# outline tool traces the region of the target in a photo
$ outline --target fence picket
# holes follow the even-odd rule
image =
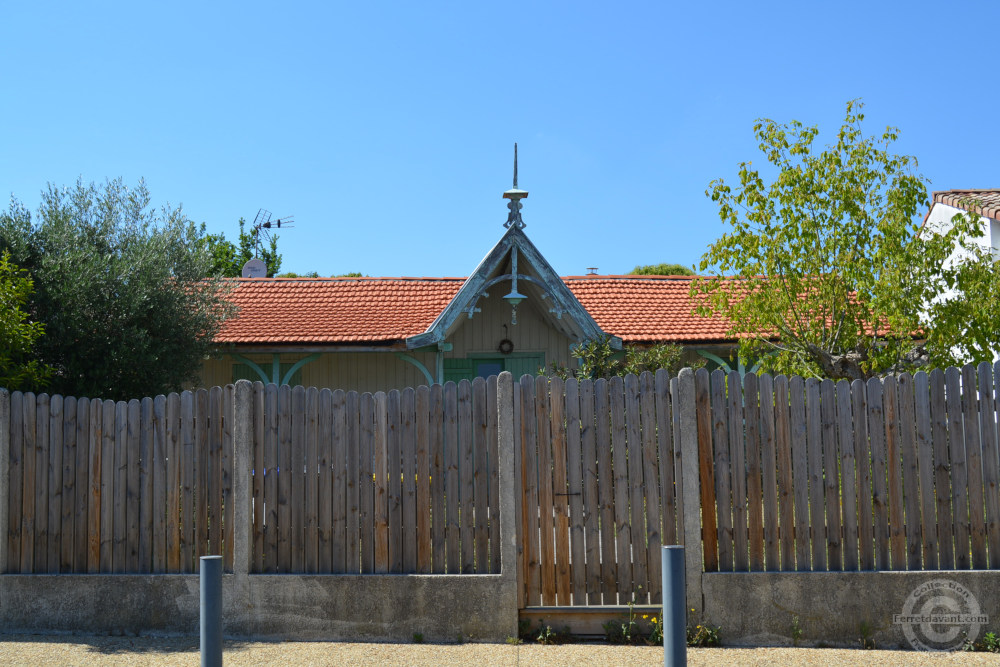
[[[979,409],[982,455],[984,491],[986,518],[986,532],[989,555],[989,568],[1000,568],[1000,487],[1000,461],[998,457],[997,432],[997,414],[994,402],[994,389],[991,364],[984,361],[978,365],[979,393]]]
[[[200,568],[200,556],[214,553],[211,549],[211,526],[215,523],[211,517],[211,498],[210,487],[213,453],[211,441],[210,414],[210,392],[206,389],[198,389],[195,393],[195,440],[196,462],[196,483],[197,491],[195,509],[196,535],[194,556],[196,560],[195,569]]]
[[[857,470],[855,440],[853,428],[851,385],[846,379],[836,383],[836,401],[838,449],[840,460],[841,488],[837,492],[843,503],[843,566],[845,570],[853,571],[858,569],[859,556],[858,545],[857,480]]]
[[[916,425],[914,407],[914,382],[911,374],[905,373],[899,376],[897,388],[899,405],[900,431],[900,444],[902,464],[904,523],[906,543],[906,568],[912,570],[921,569],[921,536],[920,503],[918,481],[917,444]]]
[[[101,469],[100,473],[102,502],[100,508],[100,573],[105,574],[113,572],[114,526],[115,505],[114,500],[115,476],[115,443],[117,427],[115,417],[116,403],[111,399],[103,401],[102,407]]]
[[[375,533],[374,529],[375,519],[375,482],[374,458],[376,442],[375,436],[376,403],[374,395],[365,391],[360,397],[360,451],[359,508],[361,555],[361,572],[368,574],[375,572]]]
[[[374,505],[373,523],[374,573],[389,573],[389,536],[388,515],[389,497],[388,480],[390,466],[389,461],[389,420],[387,398],[385,392],[376,392],[374,396],[375,408],[373,436]]]
[[[292,388],[291,436],[290,441],[289,489],[290,521],[289,541],[290,545],[290,571],[294,573],[306,572],[305,563],[306,493],[306,399],[304,386],[298,385]]]
[[[963,435],[964,425],[961,391],[961,373],[959,369],[951,367],[945,371],[947,413],[948,417],[949,452],[951,460],[951,480],[952,484],[955,545],[955,565],[957,569],[969,569],[971,563],[970,558],[971,549],[970,540],[968,473],[966,455],[966,441]]]
[[[87,572],[88,538],[88,510],[90,493],[89,478],[89,467],[90,453],[89,442],[91,409],[89,398],[78,398],[76,405],[76,467],[74,521],[74,539],[72,571],[78,573]],[[164,557],[165,550],[161,544],[159,554],[160,559]],[[165,468],[161,464],[159,468],[161,476]],[[18,562],[12,557],[8,562],[12,564]],[[12,485],[19,481],[15,478],[11,478]],[[15,416],[12,402],[11,417]],[[15,523],[12,519],[9,526],[14,527]],[[162,510],[162,502],[158,507]]]
[[[552,471],[553,465],[549,389],[548,378],[539,375],[535,380],[535,422],[537,431],[539,534],[540,532],[539,555],[542,605],[556,605],[556,583],[555,568],[553,502],[553,482]]]
[[[360,397],[356,392],[352,391],[345,394],[346,443],[346,533],[345,572],[355,574],[359,572],[361,567],[361,526],[360,522],[361,504],[361,446]]]
[[[662,526],[662,545],[680,545],[679,532],[677,528],[677,493],[675,489],[675,460],[678,454],[673,424],[675,406],[671,400],[670,375],[666,369],[658,369],[654,376],[655,406],[657,430]]]
[[[889,504],[887,435],[889,431],[884,403],[884,385],[873,377],[867,384],[869,404],[869,433],[872,455],[872,494],[876,555],[876,570],[886,570],[890,568],[890,518]]]
[[[523,540],[522,551],[522,567],[524,586],[524,598],[526,605],[535,606],[541,604],[541,593],[539,531],[539,504],[537,463],[538,459],[535,412],[535,382],[531,375],[523,375],[520,381],[521,408],[520,413],[521,441],[521,451],[522,525],[520,534]]]
[[[6,546],[8,550],[8,573],[23,573],[21,553],[24,511],[23,490],[26,462],[24,447],[24,405],[25,395],[21,392],[15,391],[10,394],[10,406],[9,479],[8,536]]]
[[[747,507],[746,518],[749,541],[749,560],[748,564],[750,571],[764,571],[763,493],[761,463],[761,439],[758,376],[749,372],[743,379],[744,413],[746,436],[745,452],[746,460],[745,486]]]
[[[820,384],[821,403],[823,458],[823,477],[822,482],[825,493],[826,517],[826,547],[827,557],[825,570],[838,571],[843,570],[842,553],[842,521],[840,501],[840,480],[838,468],[840,455],[836,427],[836,411],[835,386],[832,380],[825,379]]]
[[[252,473],[253,529],[251,544],[252,552],[251,572],[262,573],[264,569],[266,541],[264,532],[265,526],[265,482],[266,475],[265,452],[266,427],[265,418],[265,394],[264,385],[259,381],[253,383],[251,399],[253,404],[252,435],[253,439],[252,452],[253,469]],[[215,455],[212,460],[213,480],[212,496],[215,507],[213,515],[217,524],[221,517],[222,503],[221,470],[223,418],[221,386],[217,392],[211,393],[212,409],[212,435]],[[221,545],[221,530],[213,530],[213,545]]]
[[[317,491],[318,497],[316,538],[317,544],[317,571],[323,573],[335,573],[333,555],[333,532],[334,526],[333,503],[333,482],[335,463],[333,441],[334,436],[333,395],[330,389],[325,388],[317,392],[317,464],[318,482]]]
[[[549,405],[552,466],[553,518],[555,533],[555,568],[556,596],[560,605],[569,605],[572,572],[570,568],[569,541],[569,513],[567,471],[567,450],[564,420],[565,414],[565,404],[564,383],[559,377],[550,379],[549,388],[550,394]]]
[[[168,474],[166,421],[167,411],[167,399],[163,394],[153,398],[151,427],[152,439],[151,480],[152,484],[152,573],[160,574],[167,571],[167,484]],[[78,536],[80,535],[78,521]],[[77,558],[81,557],[78,551]]]
[[[715,471],[712,464],[713,456],[711,384],[710,374],[702,367],[695,374],[696,423],[699,457],[700,501],[702,512],[704,567],[706,572],[719,571],[719,549],[717,529],[717,512],[715,492]]]
[[[971,544],[971,557],[973,569],[986,569],[988,562],[986,550],[985,501],[983,490],[983,462],[979,415],[979,400],[976,384],[976,370],[974,365],[970,364],[962,367],[962,389],[963,413],[968,481],[968,492]]]
[[[443,419],[445,454],[445,472],[446,516],[445,520],[446,548],[446,572],[453,574],[461,572],[460,493],[459,462],[460,450],[459,438],[457,385],[453,382],[449,382],[444,385],[444,414]]]
[[[776,473],[778,484],[778,505],[780,521],[779,535],[780,539],[780,569],[788,571],[796,570],[796,538],[794,505],[793,464],[794,445],[792,440],[789,383],[787,376],[780,375],[773,379],[774,395],[775,426]]]
[[[659,484],[659,454],[657,448],[656,394],[653,374],[647,370],[639,376],[639,401],[641,436],[640,440],[643,481],[643,490],[645,514],[644,540],[640,545],[645,553],[641,555],[647,563],[647,583],[639,598],[653,604],[662,603],[661,590],[662,586],[661,569],[661,527],[660,514],[661,504]],[[664,432],[663,437],[669,442],[668,435]]]
[[[75,540],[74,527],[76,494],[77,458],[76,444],[77,440],[77,401],[76,397],[65,397],[62,408],[63,416],[62,430],[63,436],[62,449],[62,497],[60,519],[60,547],[58,572],[67,573],[73,571],[74,549]]]
[[[125,503],[126,507],[125,518],[125,571],[133,573],[140,572],[139,549],[139,538],[141,502],[140,471],[142,460],[140,433],[140,401],[132,398],[127,404],[127,444],[128,452],[125,458],[127,462]]]
[[[815,378],[808,378],[805,383],[806,395],[807,446],[809,496],[809,522],[807,526],[811,533],[811,562],[813,571],[826,571],[828,565],[825,534],[826,530],[825,511],[825,489],[823,471],[823,418],[821,402],[820,382]]]
[[[264,423],[264,514],[262,572],[271,573],[279,572],[279,469],[279,402],[277,385],[270,383],[264,387],[264,404],[265,408]]]
[[[277,544],[278,554],[275,572],[287,573],[292,571],[291,537],[292,503],[291,489],[292,479],[292,391],[290,385],[282,385],[278,387],[277,426],[278,441],[277,508]]]
[[[598,506],[598,524],[600,548],[601,596],[605,605],[617,604],[618,563],[616,558],[615,539],[615,509],[614,472],[612,460],[611,437],[611,420],[609,387],[606,379],[601,378],[593,382],[595,422],[595,444],[597,456]]]
[[[711,374],[712,396],[712,423],[713,427],[712,442],[714,456],[718,543],[720,564],[718,569],[724,572],[733,570],[734,541],[733,536],[733,503],[731,489],[731,466],[728,442],[728,414],[726,400],[726,374],[718,369]]]
[[[853,416],[853,425],[855,436],[855,463],[857,470],[857,489],[859,564],[860,570],[875,570],[875,533],[873,519],[872,455],[868,427],[868,402],[867,389],[864,381],[858,379],[851,382],[851,404]]]
[[[47,468],[49,497],[48,502],[47,529],[48,538],[47,545],[47,556],[45,572],[55,574],[59,572],[59,563],[61,547],[62,482],[63,426],[63,396],[53,395],[50,399],[47,449],[48,457],[48,464]]]
[[[466,574],[474,573],[475,546],[474,542],[475,538],[474,503],[475,496],[474,477],[474,429],[472,403],[472,388],[469,380],[462,380],[457,386],[458,430],[459,473],[460,537],[460,569],[456,571]]]
[[[430,467],[431,449],[435,445],[430,437],[430,387],[423,385],[416,389],[415,396],[416,478],[416,538],[417,550],[416,554],[417,572],[424,574],[432,572],[432,556],[431,515],[431,471]]]
[[[738,371],[730,371],[727,375],[727,410],[728,442],[731,482],[733,530],[734,571],[745,571],[748,567],[747,481],[745,431],[743,408],[742,379]]]
[[[951,462],[948,444],[948,417],[945,396],[945,373],[940,369],[934,369],[930,374],[930,399],[931,421],[934,462],[934,493],[936,501],[936,522],[938,565],[941,569],[954,569],[954,518],[952,514]]]
[[[489,541],[488,502],[489,494],[487,448],[488,433],[486,396],[487,392],[487,383],[485,379],[476,377],[472,384],[473,430],[474,452],[474,465],[472,477],[474,488],[475,567],[474,573],[490,573],[489,554]]]
[[[573,605],[585,604],[587,596],[587,564],[585,554],[585,520],[583,506],[584,492],[582,466],[583,462],[581,432],[579,383],[574,377],[565,382],[566,420],[567,480],[568,488],[570,531],[569,537],[572,592]]]
[[[401,425],[400,448],[403,479],[399,520],[401,527],[402,554],[401,571],[410,573],[418,571],[417,560],[418,540],[417,533],[417,523],[419,514],[416,503],[416,478],[418,474],[416,464],[416,397],[414,389],[406,387],[401,394],[400,400],[401,410]]]
[[[446,534],[445,473],[446,468],[445,453],[444,410],[444,394],[442,385],[436,383],[430,389],[429,435],[428,439],[429,447],[431,494],[431,508],[432,566],[433,573],[445,573],[447,546]]]
[[[346,402],[347,396],[343,390],[338,389],[333,391],[329,399],[332,412],[331,420],[332,436],[330,457],[332,469],[332,505],[331,509],[332,525],[330,536],[331,562],[330,573],[348,573],[347,563],[348,523],[348,490],[355,488],[348,479],[347,447],[349,432]]]
[[[630,594],[634,591],[632,558],[630,553],[632,542],[631,528],[629,520],[629,479],[628,472],[624,383],[622,378],[616,377],[609,381],[612,462],[614,471],[614,488],[615,540],[617,555],[617,582],[618,604],[625,604],[631,601]]]
[[[488,470],[487,494],[488,502],[490,566],[486,571],[497,574],[501,573],[501,554],[499,482],[499,445],[498,380],[497,376],[491,376],[486,383],[486,407],[487,415],[486,440],[485,444],[486,454],[485,458]]]
[[[774,394],[774,380],[770,374],[763,374],[757,379],[759,402],[760,464],[762,477],[764,545],[764,561],[767,571],[776,571],[781,569],[779,519],[779,501],[781,490],[778,485],[777,436],[775,425]]]
[[[305,476],[304,485],[303,563],[303,571],[313,573],[318,571],[319,555],[318,521],[319,501],[319,475],[321,474],[319,464],[319,390],[314,386],[305,390],[304,472]]]
[[[792,450],[792,471],[793,475],[795,552],[796,570],[803,571],[810,570],[812,566],[810,547],[811,542],[809,504],[809,443],[807,435],[805,384],[802,378],[795,376],[789,379],[790,419],[790,443]]]
[[[914,375],[914,387],[917,447],[916,458],[919,469],[918,482],[920,505],[922,548],[922,569],[937,569],[938,562],[934,490],[934,456],[932,440],[929,386],[929,379],[926,372],[921,371]]]
[[[50,466],[49,455],[49,395],[45,393],[36,395],[36,413],[34,443],[35,479],[33,569],[34,573],[47,573],[49,533],[48,529],[49,471]]]
[[[388,571],[398,573],[402,571],[403,554],[402,539],[402,494],[401,439],[402,435],[401,412],[401,396],[399,390],[392,390],[386,394],[387,424],[387,454],[386,469],[388,474],[387,485],[387,523]]]

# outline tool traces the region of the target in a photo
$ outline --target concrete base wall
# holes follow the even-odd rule
[[[1000,571],[929,571],[925,572],[852,572],[706,573],[702,575],[705,621],[721,628],[722,643],[732,645],[793,645],[794,617],[801,632],[798,644],[804,646],[828,645],[859,647],[862,622],[870,628],[872,638],[878,648],[912,648],[900,624],[894,623],[893,616],[903,613],[907,600],[916,589],[930,582],[943,580],[956,583],[974,597],[982,614],[989,616],[989,622],[977,631],[980,639],[986,631],[1000,629]],[[918,594],[917,611],[933,597],[932,593]]]
[[[261,639],[385,641],[412,641],[413,633],[421,633],[427,641],[481,640],[500,641],[517,634],[516,589],[499,575],[344,575],[252,575],[245,577],[223,576],[224,631],[228,637]],[[4,575],[0,577],[0,633],[30,632],[71,632],[105,634],[199,634],[199,577],[195,575]]]

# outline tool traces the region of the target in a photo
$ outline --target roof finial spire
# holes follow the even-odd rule
[[[513,185],[512,189],[504,192],[503,197],[512,200],[507,204],[510,211],[507,221],[504,226],[508,228],[514,223],[520,230],[525,226],[520,213],[522,206],[519,200],[528,197],[528,192],[518,188],[517,164],[517,144],[515,141],[514,150],[514,162]]]
[[[517,176],[518,172],[517,149],[517,144],[515,141],[514,148],[514,159],[513,182],[513,189],[518,189],[518,178]]]

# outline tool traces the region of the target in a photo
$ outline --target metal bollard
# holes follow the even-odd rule
[[[684,547],[680,545],[662,546],[662,578],[664,667],[679,667],[686,666],[686,593]]]
[[[215,555],[200,557],[200,646],[202,667],[222,667],[222,597],[221,593],[222,571],[222,556]]]

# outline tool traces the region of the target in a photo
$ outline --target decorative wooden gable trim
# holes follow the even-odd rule
[[[407,348],[414,349],[442,343],[460,325],[459,319],[476,312],[476,303],[485,296],[485,292],[498,277],[502,286],[510,283],[501,272],[512,253],[516,248],[519,279],[518,289],[523,292],[527,291],[549,324],[577,343],[606,335],[518,225],[512,225],[480,263],[455,296],[425,332],[405,339]],[[621,339],[610,336],[613,347],[620,349]]]

